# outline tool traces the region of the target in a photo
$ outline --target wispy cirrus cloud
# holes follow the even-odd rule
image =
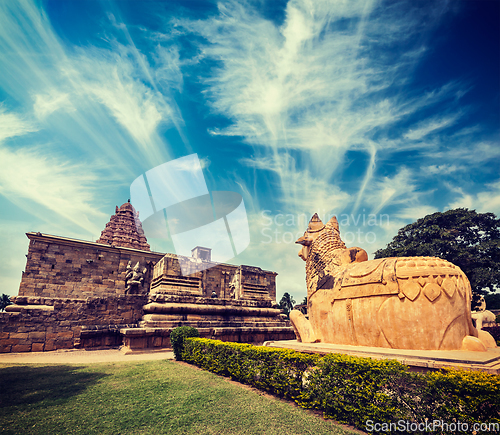
[[[4,106],[0,104],[0,143],[4,140],[11,137],[21,136],[28,133],[36,131],[37,127],[31,122],[24,119],[18,114],[8,112]]]
[[[348,151],[359,151],[367,157],[359,161],[356,173],[357,178],[348,191],[349,198],[342,198],[343,203],[350,202],[355,212],[363,202],[373,203],[367,196],[367,186],[380,177],[377,171],[380,158],[387,161],[394,152],[439,146],[441,139],[433,134],[452,127],[457,131],[457,122],[463,114],[458,102],[467,89],[458,82],[451,81],[435,89],[424,92],[409,91],[408,85],[413,70],[428,54],[425,31],[430,34],[448,8],[446,2],[427,8],[412,7],[408,2],[383,3],[376,1],[318,1],[292,0],[287,3],[284,20],[280,25],[263,17],[247,3],[232,1],[219,4],[219,14],[200,21],[172,20],[179,30],[200,35],[209,42],[197,54],[199,58],[215,61],[215,67],[202,79],[214,114],[222,114],[231,121],[229,125],[212,129],[211,133],[217,135],[239,136],[255,147],[256,155],[271,163],[273,171],[278,175],[283,204],[294,209],[311,203],[311,196],[338,190],[334,182],[342,180]],[[382,182],[383,192],[376,195],[383,207],[400,202],[400,194],[390,194],[390,188]],[[448,106],[446,115],[424,114],[430,109],[446,102]],[[294,151],[293,164],[283,159],[283,155]],[[295,182],[309,183],[312,188],[297,188]],[[415,174],[412,191],[416,191],[419,180]],[[435,143],[427,142],[431,135]],[[330,199],[324,194],[322,202]],[[397,178],[405,174],[404,169]]]
[[[456,198],[448,204],[448,208],[452,209],[462,207],[477,211],[483,213],[488,212],[492,212],[499,216],[500,214],[500,180],[492,183],[488,183],[482,191],[471,193],[465,188],[457,186],[451,186],[452,191],[456,196]]]
[[[34,95],[34,101],[33,108],[34,114],[37,119],[42,120],[57,110],[63,109],[67,111],[74,111],[75,109],[70,100],[70,97],[68,93],[61,92],[56,89],[54,89],[47,92]]]
[[[457,122],[460,117],[459,113],[452,114],[454,115],[438,118],[428,119],[423,122],[418,124],[413,128],[408,131],[403,137],[404,139],[413,140],[419,140],[428,135],[432,133],[453,125]]]
[[[101,181],[97,173],[89,171],[86,163],[75,164],[59,157],[48,157],[43,148],[25,148],[14,150],[10,149],[0,142],[0,159],[2,166],[0,173],[0,194],[29,213],[45,220],[54,216],[70,222],[91,234],[98,234],[99,228],[96,222],[106,216],[97,208],[94,194]]]
[[[288,186],[285,194],[280,201],[285,210],[294,210],[295,214],[305,212],[311,215],[320,210],[324,212],[340,213],[345,208],[349,201],[349,195],[337,186],[331,184],[326,180],[319,179],[310,173],[308,169],[301,169],[297,168],[295,159],[288,154],[282,152],[278,157],[273,159],[267,158],[247,158],[241,159],[241,163],[247,166],[264,171],[269,171],[272,175],[277,175],[280,182],[271,182],[273,190],[281,189],[283,185]],[[276,191],[275,195],[280,196],[282,192]],[[298,208],[298,199],[301,205]]]
[[[46,151],[43,147],[33,147],[13,148],[6,145],[10,138],[24,135],[34,131],[32,125],[22,120],[15,114],[7,112],[4,108],[0,108],[0,161],[2,165],[0,172],[0,194],[10,201],[31,214],[47,218],[47,211],[51,211],[53,216],[64,219],[93,234],[97,233],[99,228],[96,224],[96,220],[106,216],[96,208],[94,193],[100,181],[97,173],[89,170],[86,163],[71,163],[63,158],[52,156],[47,156]],[[43,207],[41,211],[37,210],[39,206]]]
[[[50,131],[79,147],[82,151],[108,157],[126,167],[129,161],[143,162],[149,167],[159,161],[166,161],[170,154],[168,142],[159,136],[159,129],[174,126],[181,129],[184,122],[170,91],[182,88],[182,78],[178,66],[178,55],[174,47],[164,48],[159,47],[149,58],[139,52],[132,41],[127,45],[121,44],[112,38],[102,37],[101,47],[92,46],[69,47],[58,38],[44,9],[27,0],[17,2],[3,2],[0,6],[0,47],[4,54],[0,68],[3,91],[10,96],[10,108],[22,112],[27,119],[31,118],[38,130]],[[115,152],[118,144],[123,146],[122,152]],[[109,25],[107,31],[114,31]]]
[[[372,182],[368,190],[365,201],[367,205],[368,203],[372,208],[371,212],[375,214],[380,213],[385,207],[398,205],[402,208],[407,208],[414,207],[419,204],[419,199],[425,192],[420,191],[415,179],[415,175],[408,167],[402,167],[392,176],[380,177]]]

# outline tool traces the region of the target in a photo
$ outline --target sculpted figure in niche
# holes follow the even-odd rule
[[[369,260],[366,251],[357,247],[347,248],[341,239],[338,221],[334,216],[325,226],[316,213],[312,218],[306,231],[296,242],[302,246],[299,255],[306,263],[308,319],[299,310],[292,310],[290,316],[298,341],[311,343],[316,342],[403,349],[484,351],[497,345],[491,335],[474,327],[471,316],[471,289],[469,281],[460,268],[445,260],[433,257],[406,257]]]
[[[229,299],[239,299],[240,285],[240,274],[237,270],[237,272],[235,272],[229,284],[230,293],[229,297],[231,298]]]
[[[139,262],[137,262],[133,269],[129,260],[126,271],[125,283],[126,289],[125,294],[141,294],[143,289],[144,277],[147,271],[146,267],[141,271]]]

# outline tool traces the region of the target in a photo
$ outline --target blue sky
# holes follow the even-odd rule
[[[387,244],[401,227],[432,212],[464,207],[500,215],[500,2],[487,0],[411,1],[330,0],[250,1],[45,1],[0,1],[0,266],[2,293],[17,294],[28,245],[27,230],[95,241],[116,207],[129,199],[129,186],[135,178],[156,165],[197,152],[210,191],[233,191],[243,195],[250,225],[251,245],[230,262],[253,265],[278,272],[278,300],[285,291],[301,301],[305,293],[304,263],[297,256],[298,246],[293,243],[315,211],[323,219],[336,214],[347,246],[361,246],[370,254]],[[148,238],[154,251],[173,251],[170,240]]]

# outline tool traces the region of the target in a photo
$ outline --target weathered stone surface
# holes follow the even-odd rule
[[[10,352],[32,351],[41,347],[36,343],[45,344],[43,351],[74,347],[80,337],[83,325],[96,328],[100,327],[104,328],[99,341],[80,341],[80,347],[96,346],[96,347],[121,345],[121,338],[116,330],[111,332],[110,326],[114,324],[118,328],[135,323],[140,320],[143,312],[142,307],[147,302],[147,297],[129,296],[111,296],[106,298],[70,299],[53,299],[52,302],[56,308],[48,313],[43,319],[31,316],[37,309],[23,309],[18,312],[0,313],[0,344],[3,348],[2,352]],[[36,306],[36,302],[47,302],[42,298],[33,298],[30,302]],[[106,313],[104,317],[101,310],[95,310],[96,300]],[[15,298],[15,302],[27,302],[27,298]],[[14,350],[14,345],[23,345],[24,347],[17,346]]]
[[[441,350],[465,350],[485,351],[487,346],[494,347],[494,341],[483,334],[479,335],[472,323],[470,310],[472,294],[468,279],[458,267],[440,258],[426,257],[390,258],[367,261],[367,253],[360,248],[346,248],[340,237],[338,222],[334,216],[325,226],[315,214],[303,236],[296,241],[303,246],[298,254],[306,263],[306,276],[309,320],[297,311],[290,314],[299,341],[306,343],[317,341],[342,345],[371,346],[400,349]]]
[[[31,345],[29,344],[18,344],[12,346],[11,351],[12,352],[16,353],[17,352],[27,352],[31,351]]]
[[[153,265],[162,258],[162,254],[128,248],[113,247],[96,243],[34,233],[26,233],[30,241],[25,270],[22,275],[19,294],[16,298],[18,305],[29,305],[28,299],[37,300],[41,297],[45,300],[36,304],[45,306],[47,310],[59,308],[61,298],[77,299],[98,296],[105,296],[121,294],[125,294],[125,282],[126,268],[129,261],[134,264],[139,263],[148,267],[148,272],[144,278],[144,287],[149,289]],[[60,253],[55,257],[56,265],[53,270],[48,259],[40,260],[40,257],[46,258],[46,254],[55,250]],[[26,301],[18,299],[26,297]]]
[[[32,352],[40,352],[44,351],[44,349],[45,343],[43,342],[39,343],[33,343],[31,349]]]

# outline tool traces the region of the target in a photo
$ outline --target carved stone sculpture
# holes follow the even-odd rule
[[[471,317],[471,289],[469,281],[460,268],[445,260],[433,257],[415,257],[387,258],[368,261],[367,253],[361,247],[347,248],[341,239],[337,220],[334,216],[325,226],[315,213],[310,222],[307,231],[295,242],[302,245],[299,255],[306,263],[306,277],[309,320],[299,310],[292,310],[290,315],[298,340],[304,342],[318,342],[403,349],[440,350],[473,350],[484,351],[489,347],[496,347],[495,341],[488,332],[475,330]]]
[[[143,289],[144,277],[147,271],[147,268],[144,268],[141,272],[139,263],[138,261],[133,269],[129,260],[126,271],[125,283],[126,289],[125,294],[141,294]]]
[[[229,284],[230,292],[230,299],[239,299],[241,283],[240,280],[240,271],[238,268],[234,274]]]
[[[475,326],[477,330],[482,330],[483,324],[486,323],[495,323],[496,317],[494,313],[486,309],[486,304],[484,296],[480,296],[479,306],[477,310],[471,312],[472,319],[475,321]]]

